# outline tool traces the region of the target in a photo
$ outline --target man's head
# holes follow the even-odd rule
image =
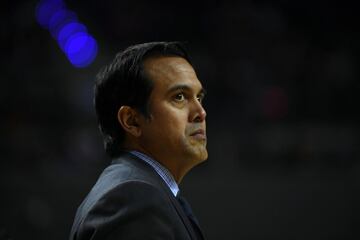
[[[201,104],[204,93],[202,86],[189,62],[187,54],[182,46],[178,43],[155,42],[138,45],[129,48],[117,55],[112,63],[99,74],[95,88],[95,105],[100,128],[104,136],[105,149],[110,156],[115,157],[123,149],[139,150],[151,156],[173,170],[180,164],[187,170],[207,158],[206,141],[206,129],[205,120],[206,114]]]

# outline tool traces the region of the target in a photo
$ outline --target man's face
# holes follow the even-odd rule
[[[153,89],[149,99],[150,115],[150,120],[144,120],[142,124],[141,145],[156,159],[171,168],[175,168],[179,165],[189,169],[208,158],[206,146],[206,125],[205,121],[206,113],[201,103],[204,96],[204,91],[200,82],[197,77],[195,72],[191,65],[184,59],[180,57],[162,57],[148,58],[144,63],[145,71],[153,82]]]

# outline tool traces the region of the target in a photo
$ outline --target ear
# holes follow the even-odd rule
[[[132,108],[128,106],[121,106],[117,114],[117,118],[123,129],[128,133],[135,137],[139,137],[141,134],[141,129],[139,125],[139,123],[138,112]]]

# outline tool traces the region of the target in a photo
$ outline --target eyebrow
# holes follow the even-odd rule
[[[191,87],[189,85],[183,84],[178,84],[176,85],[175,85],[170,88],[169,88],[167,92],[170,93],[175,92],[173,91],[181,90],[192,91]],[[206,95],[207,91],[202,87],[200,91],[199,90],[199,94]]]

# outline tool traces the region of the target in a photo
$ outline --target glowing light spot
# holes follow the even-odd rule
[[[37,4],[35,12],[37,21],[42,27],[47,29],[49,26],[49,22],[55,12],[59,11],[61,9],[65,8],[65,4],[64,3],[62,0],[42,0]]]
[[[85,67],[92,63],[96,56],[98,47],[96,42],[94,38],[88,34],[84,33],[78,33],[74,35],[67,41],[65,48],[65,52],[68,58],[72,64],[76,67]]]
[[[57,37],[62,28],[67,24],[68,24],[72,22],[77,22],[77,17],[75,12],[63,9],[61,9],[54,13],[49,22],[49,30],[54,38],[57,39]]]
[[[64,51],[65,51],[65,47],[69,39],[76,34],[81,33],[87,33],[87,29],[86,26],[80,23],[75,22],[71,22],[61,27],[63,28],[59,31],[57,38],[58,44],[59,42],[60,48]]]

